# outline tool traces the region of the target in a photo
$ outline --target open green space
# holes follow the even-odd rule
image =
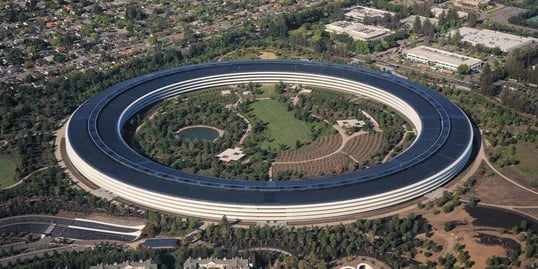
[[[11,185],[15,183],[15,172],[16,166],[14,162],[6,158],[7,157],[0,156],[0,188],[4,188]]]
[[[520,161],[518,165],[513,166],[514,169],[520,172],[525,174],[526,177],[532,181],[538,181],[538,159],[535,157],[538,156],[538,149],[533,145],[529,143],[523,143],[516,143],[516,151],[515,158]]]
[[[272,139],[271,142],[266,142],[261,146],[266,147],[270,146],[275,148],[282,144],[286,145],[291,148],[295,147],[296,141],[298,140],[302,143],[311,141],[311,132],[307,126],[306,123],[296,119],[292,113],[287,111],[285,107],[282,104],[275,100],[268,99],[266,100],[261,100],[257,101],[252,104],[253,112],[257,118],[266,123],[268,123],[267,128]]]
[[[256,94],[256,98],[269,98],[275,95],[276,94],[274,86],[276,85],[272,84],[265,84],[261,86],[261,90],[264,92],[260,94]]]

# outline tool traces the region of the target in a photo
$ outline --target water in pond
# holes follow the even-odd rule
[[[530,229],[536,230],[537,224],[531,219],[527,217],[500,209],[479,206],[473,207],[469,206],[465,206],[465,210],[474,218],[477,219],[473,221],[473,225],[480,226],[501,227],[506,229],[510,229],[514,226],[519,226],[522,220],[526,220],[528,224]]]
[[[212,140],[218,137],[220,135],[217,131],[210,128],[202,127],[193,127],[195,128],[191,128],[183,130],[179,132],[179,136],[183,138],[193,139],[197,139]]]

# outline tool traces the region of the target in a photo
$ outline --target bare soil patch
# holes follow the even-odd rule
[[[461,198],[468,199],[473,196],[480,199],[483,203],[507,205],[526,206],[538,205],[537,196],[507,181],[500,176],[496,174],[483,163],[482,163],[473,177],[477,179],[476,185]]]
[[[462,206],[457,206],[453,212],[447,214],[443,213],[436,215],[430,212],[423,215],[433,227],[434,235],[430,239],[443,246],[443,250],[438,254],[429,258],[442,256],[451,253],[457,257],[457,254],[454,249],[455,244],[465,245],[465,250],[469,252],[470,258],[474,263],[473,268],[485,268],[487,259],[493,256],[503,256],[506,252],[504,247],[497,245],[485,245],[478,242],[476,237],[478,233],[472,225],[465,225],[456,227],[454,230],[447,232],[444,229],[444,223],[451,221],[459,221],[459,222],[471,224],[474,219],[464,210]],[[488,233],[497,236],[502,236],[499,232],[493,231]]]

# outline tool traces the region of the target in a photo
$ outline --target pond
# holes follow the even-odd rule
[[[219,133],[215,130],[211,128],[203,127],[191,127],[193,128],[188,128],[181,130],[178,134],[181,138],[195,139],[212,140],[216,139],[219,135]]]
[[[500,227],[507,229],[510,229],[514,226],[519,226],[522,220],[526,220],[530,228],[534,230],[536,229],[537,225],[533,220],[527,217],[514,213],[506,211],[500,209],[478,206],[473,207],[469,206],[465,206],[465,210],[474,218],[473,225],[479,226]]]

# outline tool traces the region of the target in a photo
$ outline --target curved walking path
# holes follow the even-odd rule
[[[215,140],[219,137],[222,137],[224,134],[224,130],[222,130],[218,128],[213,126],[207,125],[197,124],[199,125],[191,125],[183,127],[177,130],[176,133],[178,134],[182,131],[195,128],[206,128],[211,129],[217,132],[219,136],[212,141],[217,141]]]
[[[534,194],[538,195],[538,192],[524,186],[520,184],[509,178],[496,169],[489,161],[488,158],[484,158],[484,160],[489,167],[490,168],[496,173],[509,182],[521,188]]]
[[[44,167],[43,167],[33,171],[29,174],[24,177],[15,183],[9,186],[2,188],[2,190],[6,190],[14,188],[19,185],[21,184],[30,177],[36,173],[49,168],[53,166],[46,166]]]
[[[535,216],[529,213],[519,210],[517,209],[538,209],[538,205],[536,206],[527,206],[507,205],[502,205],[494,204],[479,202],[478,205],[480,205],[488,207],[502,209],[510,211],[516,212],[521,215],[523,215],[532,219],[536,221],[538,221],[538,217]],[[463,199],[460,201],[468,203],[470,202],[467,200],[463,200]]]
[[[278,252],[285,255],[295,257],[297,256],[292,253],[287,251],[279,248],[273,247],[254,247],[245,249],[241,250],[243,251],[271,251]]]
[[[505,180],[522,189],[530,192],[534,194],[538,194],[537,192],[518,183],[511,179],[506,176],[499,171],[491,164],[486,156],[485,150],[484,139],[481,139],[480,149],[473,163],[470,168],[463,175],[462,173],[462,178],[466,178],[470,177],[474,175],[478,169],[483,160],[486,164],[486,165]],[[524,215],[538,221],[537,217],[526,212],[517,209],[533,209],[538,208],[538,205],[532,206],[505,205],[499,204],[494,204],[479,202],[479,204],[490,207],[503,209],[516,212],[520,214]],[[469,201],[463,200],[464,203]]]
[[[238,143],[242,145],[247,137],[251,132],[252,130],[252,126],[251,124],[246,117],[244,117],[241,113],[237,112],[238,116],[242,118],[247,124],[248,125],[247,130]]]
[[[410,133],[410,131],[405,131],[401,140],[393,147],[392,148],[386,155],[383,159],[382,162],[383,163],[387,162],[392,156],[391,156],[394,151],[396,147],[403,145],[406,139],[407,139],[408,133]],[[403,152],[403,151],[399,153],[398,154],[404,153]],[[405,151],[408,147],[404,150]]]

